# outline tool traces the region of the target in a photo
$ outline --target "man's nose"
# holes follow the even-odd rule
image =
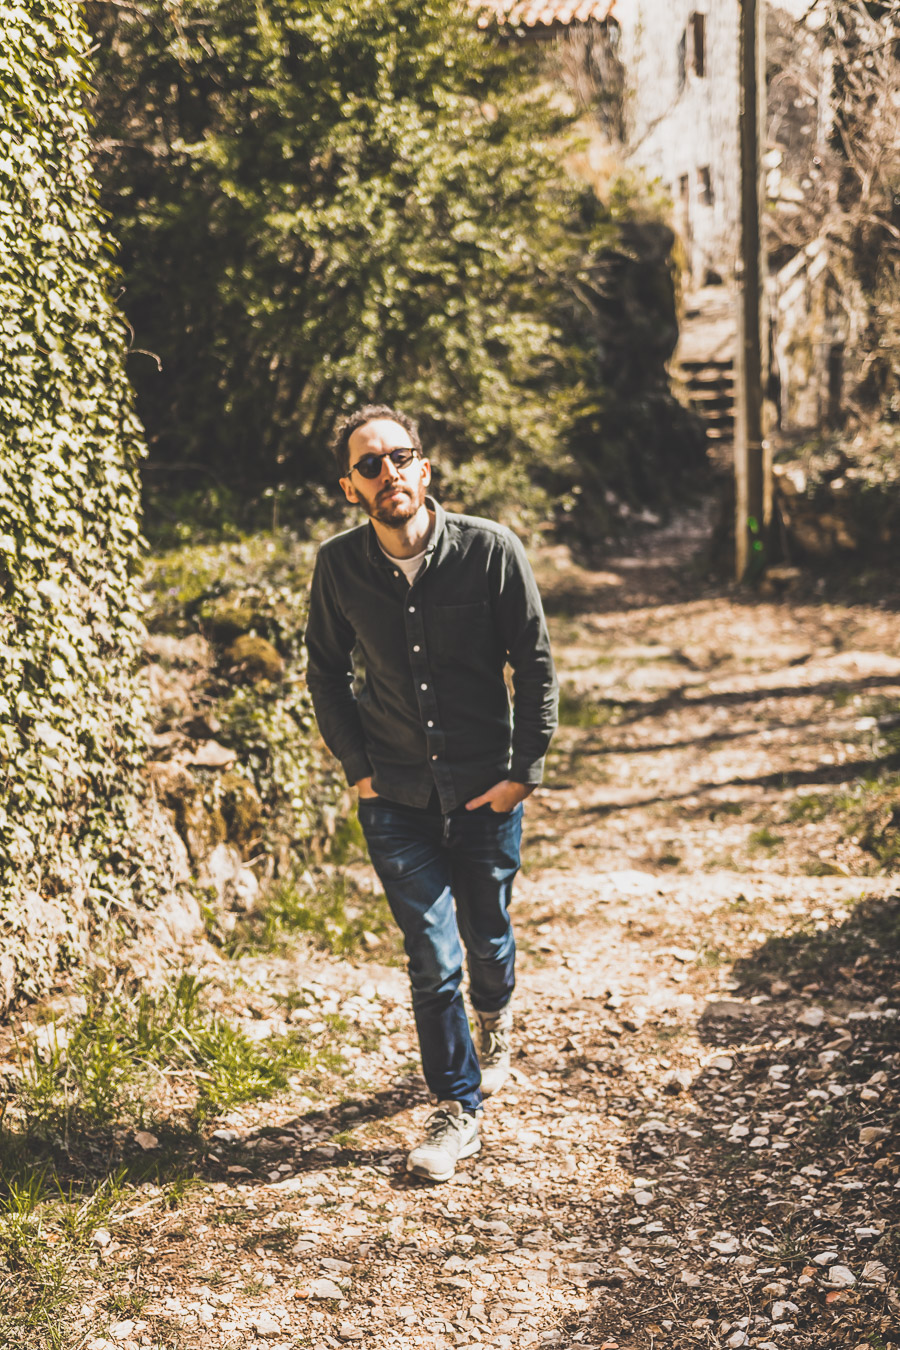
[[[381,464],[382,474],[386,471],[390,479],[398,479],[401,475],[400,470],[390,457],[390,454],[386,454],[382,458]]]

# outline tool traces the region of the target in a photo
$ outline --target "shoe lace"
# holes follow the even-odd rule
[[[428,1140],[438,1139],[448,1128],[457,1130],[461,1127],[462,1119],[445,1108],[437,1107],[427,1120],[425,1133]]]
[[[510,1045],[510,1040],[507,1032],[498,1028],[486,1028],[484,1033],[483,1050],[483,1060],[486,1062],[495,1060],[509,1051]]]

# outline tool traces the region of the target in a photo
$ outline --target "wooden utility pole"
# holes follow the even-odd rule
[[[736,385],[737,397],[734,456],[736,499],[735,540],[735,577],[740,583],[755,571],[754,562],[763,549],[767,495],[763,429],[763,266],[761,240],[761,216],[762,196],[760,138],[765,116],[765,0],[739,0],[740,18],[739,86],[740,190],[739,254],[736,269],[737,297],[737,356]]]

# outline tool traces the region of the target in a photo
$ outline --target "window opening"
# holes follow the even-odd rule
[[[694,11],[690,16],[688,27],[691,40],[691,68],[695,75],[702,78],[706,76],[706,14]]]

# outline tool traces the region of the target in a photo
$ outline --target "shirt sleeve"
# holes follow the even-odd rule
[[[353,784],[373,773],[366,750],[364,734],[352,685],[353,678],[352,655],[357,636],[339,606],[327,559],[320,550],[313,573],[305,639],[308,655],[307,681],[320,731],[325,744],[341,763],[348,782]]]
[[[535,578],[520,540],[509,531],[503,551],[496,604],[497,619],[513,674],[513,723],[510,780],[527,784],[538,784],[542,780],[545,755],[558,721],[558,685],[542,603]]]

